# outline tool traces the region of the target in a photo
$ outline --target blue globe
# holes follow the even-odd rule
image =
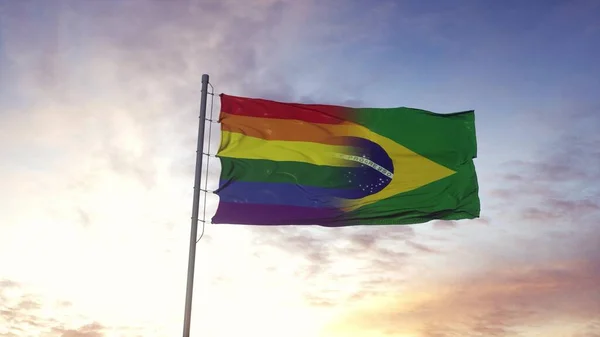
[[[336,191],[334,196],[349,199],[359,199],[377,193],[385,188],[393,179],[394,169],[392,160],[383,148],[379,145],[367,139],[355,137],[341,137],[340,141],[352,147],[352,153],[344,156],[344,160],[352,161],[355,166],[342,169],[342,173],[347,182],[344,188]]]

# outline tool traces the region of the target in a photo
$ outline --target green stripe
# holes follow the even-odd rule
[[[476,157],[477,151],[475,123],[475,116],[474,111],[469,111],[447,114],[441,114],[419,109],[400,107],[402,108],[369,108],[355,109],[351,118],[356,122],[379,134],[389,138],[415,152],[451,169],[455,170],[468,161]]]
[[[298,162],[282,162],[266,160],[220,157],[222,170],[221,173],[221,182],[231,179],[252,182],[289,183],[293,184],[329,188],[345,188],[350,187],[343,176],[342,171],[350,168],[345,168],[310,164]]]

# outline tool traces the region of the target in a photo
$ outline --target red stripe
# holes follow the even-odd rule
[[[311,123],[334,124],[338,124],[344,122],[349,117],[348,114],[352,109],[344,107],[328,105],[289,103],[279,102],[263,99],[240,97],[221,94],[221,112],[230,114],[254,117],[282,119],[290,119],[299,120]]]

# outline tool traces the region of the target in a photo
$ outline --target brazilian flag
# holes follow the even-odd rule
[[[218,191],[219,203],[212,223],[259,225],[311,225],[334,226],[401,224],[416,224],[436,219],[453,220],[478,218],[480,213],[477,176],[473,161],[477,152],[474,111],[440,114],[413,108],[356,108],[328,105],[289,103],[221,94],[221,141],[218,153],[222,166]]]

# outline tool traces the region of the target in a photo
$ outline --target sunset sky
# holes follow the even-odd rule
[[[58,336],[62,337],[181,336],[183,318],[201,74],[208,73],[216,93],[360,107],[413,107],[445,113],[475,109],[478,143],[477,167],[482,208],[481,219],[402,226],[327,228],[303,226],[261,227],[209,224],[198,246],[191,336],[229,337],[248,336],[275,337],[442,337],[491,336],[599,337],[600,329],[600,0],[462,0],[458,1],[346,0],[0,0],[0,337]],[[208,189],[216,188],[220,167],[218,161],[211,157]],[[220,134],[214,124],[208,151],[215,154]],[[207,218],[214,213],[218,198],[209,194]],[[219,101],[215,96],[213,114],[219,113]]]

